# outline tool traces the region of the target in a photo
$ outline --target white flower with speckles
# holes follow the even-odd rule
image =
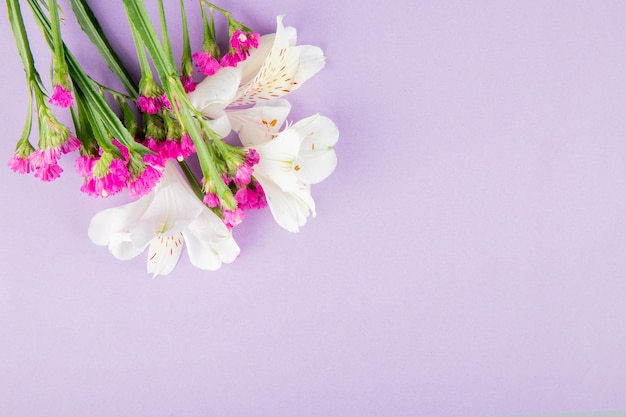
[[[291,232],[297,232],[306,222],[308,215],[315,216],[315,204],[310,192],[310,186],[320,182],[329,176],[335,169],[337,162],[336,154],[333,148],[337,141],[339,133],[334,123],[324,116],[316,115],[306,118],[279,132],[280,124],[266,128],[266,121],[254,122],[251,116],[256,113],[262,116],[265,109],[262,105],[245,111],[247,123],[242,124],[238,130],[243,144],[247,147],[256,149],[260,157],[260,161],[254,168],[254,176],[263,188],[269,206],[273,216],[279,225]]]
[[[230,112],[228,108],[257,104],[283,96],[297,89],[306,81],[322,69],[325,64],[325,58],[321,49],[310,45],[296,45],[297,36],[295,28],[283,26],[282,16],[277,16],[277,33],[261,36],[258,48],[250,50],[250,56],[235,68],[229,67],[222,68],[213,75],[207,77],[197,85],[196,89],[188,94],[191,104],[213,122],[211,126],[219,136],[226,136],[231,130]]]
[[[208,270],[218,270],[223,263],[233,262],[238,256],[240,251],[229,230],[218,216],[201,203],[172,161],[168,161],[161,180],[151,193],[134,202],[118,207],[105,210],[95,215],[90,224],[88,234],[94,243],[108,247],[111,253],[118,259],[127,260],[135,257],[149,247],[148,254],[147,269],[153,276],[169,274],[178,262],[185,242],[191,263],[198,268]]]

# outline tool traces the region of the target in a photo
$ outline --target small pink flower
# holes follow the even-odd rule
[[[252,149],[249,149],[246,155],[246,158],[245,163],[250,166],[252,167],[256,165],[260,162],[260,156],[256,149],[250,148]]]
[[[195,91],[197,84],[193,79],[191,76],[185,77],[181,76],[181,82],[184,88],[186,93],[189,93]]]
[[[112,142],[120,151],[126,163],[130,160],[130,153],[127,147],[119,142],[117,139],[113,139]]]
[[[32,153],[29,157],[31,167],[36,168],[34,169],[44,168],[50,165],[57,165],[60,158],[61,154],[60,148],[53,147],[42,150],[40,149]]]
[[[161,101],[162,108],[165,108],[171,110],[172,108],[171,104],[166,94],[163,94],[160,99]]]
[[[199,71],[200,72],[208,76],[215,74],[220,68],[220,64],[217,59],[212,56],[207,52],[203,51],[193,53],[192,57]]]
[[[55,85],[53,93],[48,102],[54,105],[62,108],[66,108],[71,107],[74,103],[74,99],[70,91],[69,91],[62,86],[58,84]]]
[[[267,207],[267,202],[265,193],[260,183],[255,181],[254,184],[255,190],[258,196],[257,207],[255,208],[261,209]]]
[[[75,162],[75,168],[79,175],[86,177],[91,175],[94,166],[98,159],[99,158],[91,157],[83,155],[78,157]]]
[[[162,176],[164,167],[164,160],[160,156],[148,154],[143,157],[143,161],[146,165],[144,171],[136,178],[132,181],[128,183],[129,194],[132,199],[138,198],[149,193],[160,180]]]
[[[260,162],[260,157],[258,153],[255,149],[249,149],[247,153],[244,162],[237,169],[234,179],[235,184],[240,187],[249,184],[254,170],[253,167]]]
[[[262,189],[258,184],[257,181],[254,186],[254,189],[247,187],[240,188],[237,192],[234,197],[237,202],[239,207],[245,210],[254,209],[261,209],[267,206],[264,193]]]
[[[258,48],[259,42],[260,34],[251,32],[247,33],[241,30],[236,30],[233,34],[231,38],[230,43],[231,47],[239,51],[245,49]]]
[[[181,153],[179,143],[173,140],[167,140],[162,143],[161,152],[160,150],[159,155],[166,159],[177,159]]]
[[[235,184],[240,187],[249,184],[250,182],[253,171],[252,167],[244,163],[238,167],[235,175],[234,180]]]
[[[149,97],[144,95],[140,95],[136,102],[137,107],[139,108],[141,112],[150,114],[154,114],[161,110],[163,106],[162,97]]]
[[[61,153],[66,154],[74,151],[80,148],[81,144],[80,140],[74,136],[70,136],[67,141],[62,144],[61,145]]]
[[[60,177],[60,174],[64,171],[59,165],[55,164],[50,164],[37,168],[35,173],[35,177],[41,179],[42,181],[49,182],[54,180]]]
[[[236,52],[230,52],[226,54],[222,57],[220,61],[220,65],[223,67],[235,67],[239,64],[238,63],[244,60],[246,56],[244,56],[242,60],[242,56],[239,53],[235,51]]]
[[[245,217],[245,213],[241,208],[237,208],[234,210],[229,210],[227,209],[223,210],[223,221],[228,228],[232,229],[243,221]]]
[[[190,134],[184,133],[180,140],[181,157],[182,155],[183,159],[185,159],[189,157],[191,155],[196,152],[195,146],[192,140],[189,135]]]
[[[11,170],[19,174],[25,174],[30,173],[33,169],[31,165],[30,161],[28,157],[22,157],[15,155],[9,160],[8,165]]]
[[[108,167],[108,171],[103,176],[96,176],[93,171],[100,157],[92,157],[82,156],[76,159],[75,166],[78,172],[85,177],[85,181],[80,190],[84,193],[94,197],[107,197],[118,193],[125,188],[130,175],[125,161],[116,158],[111,161]]]
[[[207,193],[203,199],[203,203],[212,208],[219,207],[220,205],[220,201],[218,197],[215,193]]]

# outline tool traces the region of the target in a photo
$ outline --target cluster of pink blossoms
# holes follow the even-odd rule
[[[30,147],[21,151],[17,151],[9,161],[7,166],[15,172],[21,174],[25,174],[33,172],[35,177],[41,179],[42,181],[49,182],[59,178],[63,170],[58,164],[62,155],[72,152],[78,149],[81,145],[80,141],[74,136],[67,136],[67,138],[57,145],[35,150]]]
[[[230,42],[229,52],[222,56],[219,60],[208,51],[202,51],[194,53],[192,57],[199,71],[208,76],[215,74],[221,67],[236,67],[239,63],[244,61],[250,54],[249,50],[258,48],[260,35],[259,33],[249,32],[245,32],[241,30],[236,30],[231,37]]]
[[[155,96],[141,94],[136,101],[137,106],[141,112],[149,114],[155,114],[164,108],[171,109],[171,105],[165,93]]]
[[[250,149],[247,153],[244,162],[238,165],[234,175],[230,176],[226,173],[222,174],[221,180],[228,186],[235,189],[234,196],[237,206],[235,209],[222,209],[224,223],[230,228],[232,228],[239,224],[244,220],[245,216],[244,210],[265,208],[267,204],[264,191],[258,182],[252,179],[252,175],[254,170],[254,166],[258,164],[260,159],[258,152],[254,149]],[[214,192],[208,192],[203,201],[208,207],[215,208],[220,206],[220,199]]]
[[[54,88],[53,93],[49,99],[49,103],[50,103],[61,108],[68,108],[74,105],[74,98],[69,90],[57,83]]]
[[[119,150],[122,158],[100,151],[100,156],[92,157],[83,155],[77,158],[75,165],[77,172],[85,178],[81,191],[93,197],[106,197],[118,193],[128,187],[130,198],[137,198],[149,193],[160,180],[165,164],[165,160],[157,155],[148,154],[142,157],[143,170],[137,175],[133,176],[132,160],[129,150],[115,139],[113,142]]]
[[[158,141],[152,138],[147,138],[143,144],[158,155],[165,159],[175,159],[181,161],[187,158],[191,155],[196,152],[194,144],[189,135],[190,134],[184,133],[179,140],[167,139],[162,141]]]

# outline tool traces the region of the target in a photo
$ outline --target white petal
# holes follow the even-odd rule
[[[309,186],[302,186],[299,190],[288,192],[283,192],[276,184],[264,177],[260,176],[257,179],[263,188],[272,214],[277,223],[282,227],[291,232],[298,232],[300,226],[304,225],[309,215],[315,218],[315,204],[311,196]]]
[[[131,224],[137,221],[142,217],[154,198],[154,194],[149,194],[134,202],[125,205],[104,210],[96,214],[91,221],[88,230],[88,235],[95,244],[103,246],[108,245],[113,235],[123,232],[127,232]]]
[[[238,133],[242,144],[246,147],[252,147],[258,144],[268,141],[278,134],[280,128],[284,123],[291,109],[291,105],[287,100],[281,99],[277,99],[259,103],[254,107],[248,109],[228,111],[228,116],[230,119],[233,130]]]
[[[299,180],[307,184],[315,184],[327,178],[334,170],[337,164],[337,158],[333,147],[337,142],[339,134],[337,127],[331,120],[323,116],[317,115],[304,119],[291,127],[295,129],[304,137],[302,143],[298,158],[296,162],[296,174]]]
[[[337,159],[335,151],[332,149],[324,151],[306,151],[311,155],[303,155],[303,157],[296,162],[296,176],[301,183],[310,184],[315,184],[320,182],[327,178],[335,169],[337,165]]]
[[[274,183],[285,191],[297,190],[299,186],[294,168],[294,163],[298,155],[302,138],[296,130],[289,128],[281,133],[273,140],[254,146],[260,157],[260,161],[254,168],[254,175],[262,175],[268,177]]]
[[[299,63],[299,50],[289,44],[294,37],[293,29],[286,30],[282,23],[282,16],[277,17],[277,29],[272,47],[261,66],[254,76],[239,88],[236,94],[236,99],[230,104],[236,106],[252,104],[261,100],[268,100],[282,96],[294,89],[293,78],[298,69]]]
[[[108,247],[111,254],[118,259],[123,260],[128,260],[133,258],[139,255],[144,251],[146,246],[136,246],[132,241],[129,233],[119,233],[112,235]]]
[[[129,226],[128,231],[133,242],[137,246],[146,246],[159,235],[177,233],[184,229],[200,214],[204,207],[174,164],[170,159],[167,163],[160,182],[151,193],[153,197],[151,204],[144,211],[142,216]]]
[[[301,45],[296,47],[299,57],[299,64],[297,72],[293,75],[293,84],[292,91],[296,90],[303,83],[319,72],[325,65],[326,59],[321,48],[309,45]]]
[[[230,120],[227,113],[225,111],[216,109],[212,114],[213,120],[206,120],[205,118],[205,123],[221,138],[225,137],[230,133],[232,129]]]
[[[225,67],[219,70],[213,75],[207,77],[195,87],[197,88],[188,94],[189,101],[195,108],[207,116],[212,117],[219,111],[224,109],[233,99],[241,80],[241,68]]]
[[[207,208],[183,233],[187,246],[187,250],[191,263],[198,268],[208,270],[216,270],[220,268],[222,263],[228,263],[232,262],[239,256],[240,250],[231,233],[224,224],[220,218]]]
[[[182,233],[177,233],[169,236],[161,235],[151,241],[148,253],[147,269],[148,273],[152,273],[154,278],[158,275],[168,275],[175,267],[181,255],[183,246],[183,238]]]
[[[309,148],[312,143],[326,147],[333,147],[338,141],[339,132],[335,124],[327,117],[319,115],[314,115],[293,124],[292,128],[297,130],[304,138],[302,145],[303,149]]]
[[[240,83],[243,84],[250,82],[259,71],[267,58],[274,44],[276,33],[261,36],[259,40],[259,48],[250,50],[250,56],[244,61],[237,66],[242,70]]]

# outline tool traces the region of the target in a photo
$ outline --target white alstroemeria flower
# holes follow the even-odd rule
[[[321,49],[310,45],[296,45],[297,36],[295,28],[283,26],[282,16],[277,16],[277,33],[259,37],[259,48],[250,50],[250,56],[235,68],[228,67],[219,69],[214,75],[207,77],[197,85],[195,90],[187,95],[191,104],[215,123],[212,127],[221,136],[225,136],[230,132],[229,113],[228,108],[255,104],[283,96],[297,89],[306,81],[322,69],[325,64],[325,58]]]
[[[314,115],[295,124],[276,134],[278,128],[261,130],[264,134],[258,134],[264,124],[254,123],[247,126],[258,126],[257,131],[245,132],[246,124],[242,125],[239,131],[242,141],[246,147],[254,148],[259,153],[260,161],[254,168],[254,176],[264,189],[267,201],[274,218],[280,226],[292,232],[297,232],[306,222],[308,215],[315,216],[315,204],[310,193],[310,185],[320,182],[330,175],[336,167],[337,159],[333,147],[338,139],[338,130],[334,123],[324,116]],[[264,111],[255,107],[259,112]]]
[[[193,192],[172,161],[168,161],[161,180],[151,193],[134,202],[119,207],[108,209],[96,214],[90,224],[88,232],[90,238],[96,244],[108,247],[111,253],[118,259],[127,260],[135,257],[141,253],[149,246],[147,268],[153,276],[169,274],[177,264],[185,242],[191,263],[198,268],[208,270],[218,270],[223,263],[231,263],[238,257],[240,250],[233,238],[231,233],[219,217],[205,206]]]

